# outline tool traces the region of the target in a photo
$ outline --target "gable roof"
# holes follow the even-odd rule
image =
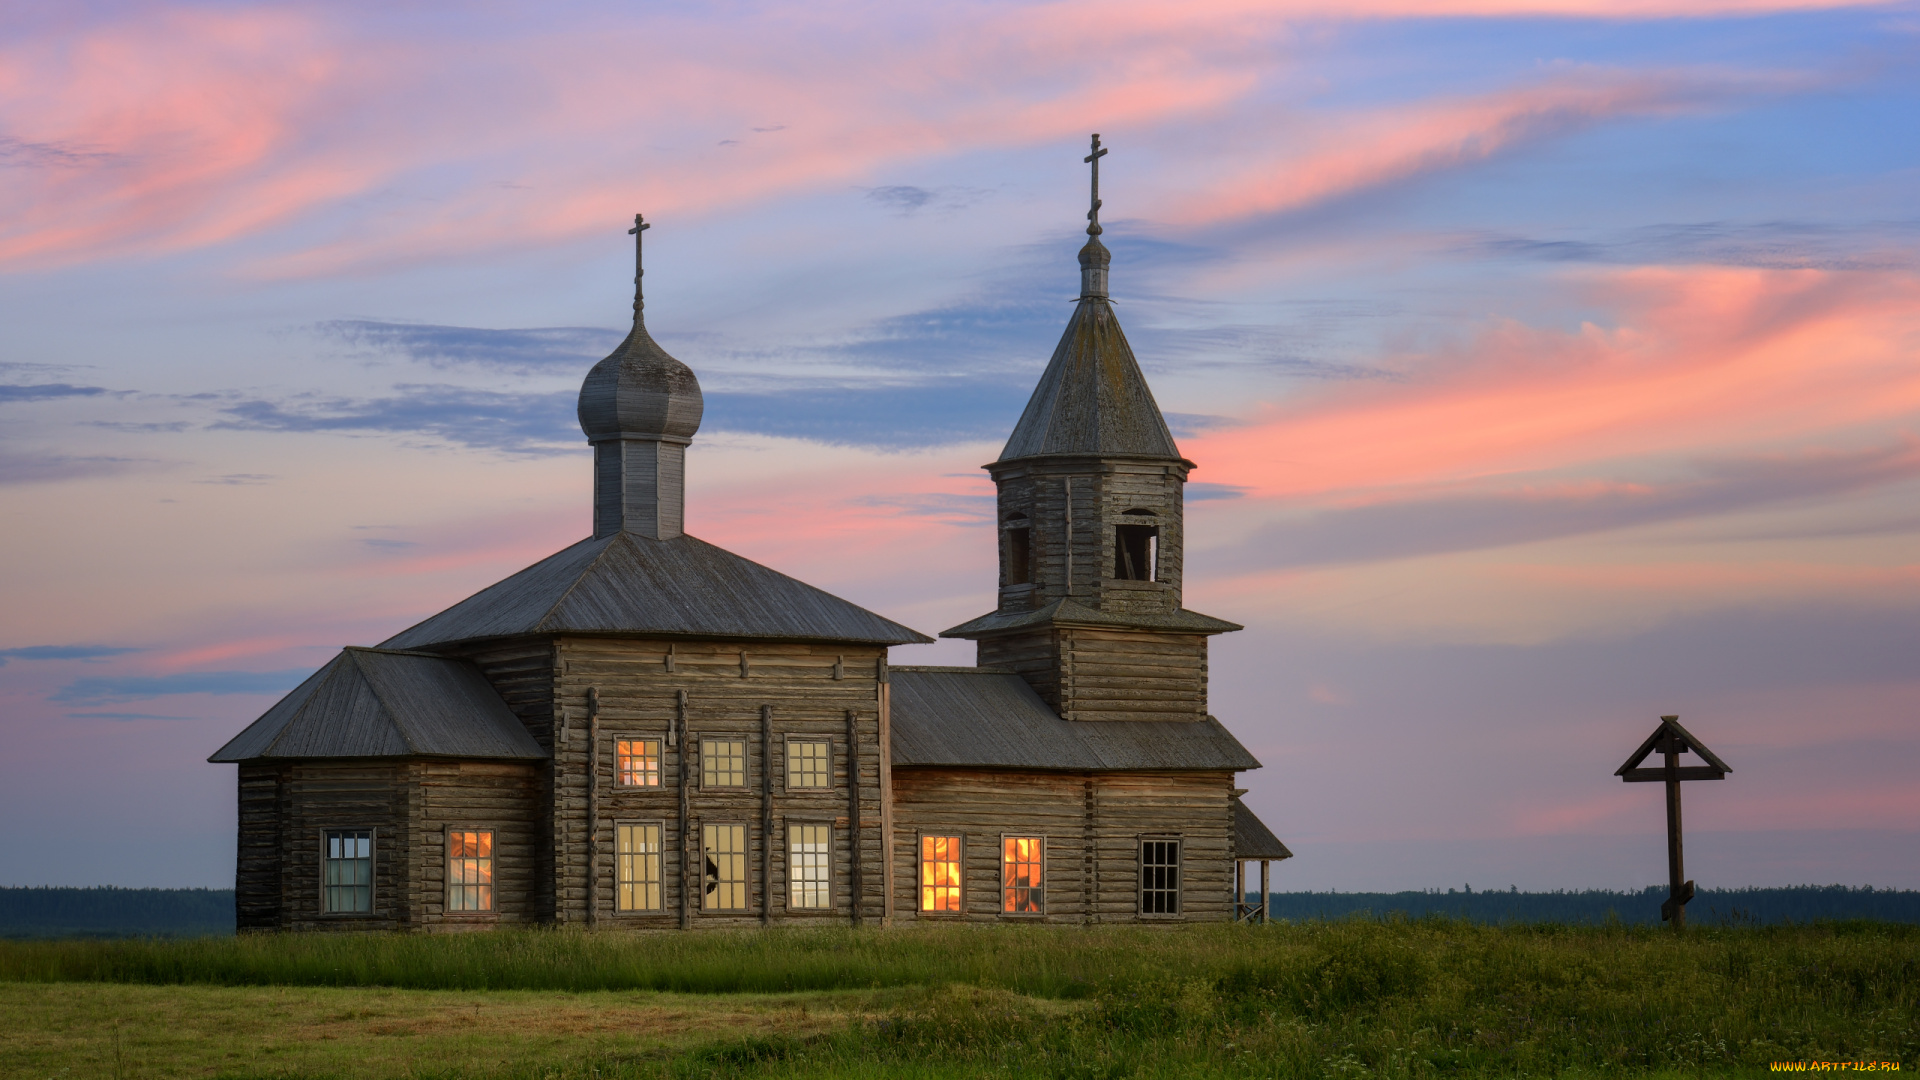
[[[1167,614],[1120,614],[1104,612],[1063,597],[1039,608],[992,612],[941,632],[940,636],[952,638],[977,638],[1044,626],[1061,626],[1152,630],[1173,633],[1219,634],[1244,629],[1240,625],[1182,608]]]
[[[215,763],[262,759],[425,756],[538,761],[547,757],[473,662],[434,655],[348,647],[207,760]]]
[[[890,667],[893,767],[946,766],[1078,771],[1251,770],[1262,766],[1218,721],[1067,721],[1058,716],[1017,674],[995,668]]]
[[[1290,858],[1294,855],[1239,797],[1235,796],[1231,799],[1234,858],[1239,859],[1255,859],[1278,860]]]
[[[1003,461],[1039,455],[1122,455],[1181,460],[1180,454],[1107,298],[1088,295],[1080,300],[1050,361],[999,459]]]
[[[468,640],[561,632],[620,633],[761,640],[841,641],[889,645],[930,642],[928,637],[807,584],[688,535],[658,540],[622,532],[578,542],[381,643],[383,648],[412,649]]]

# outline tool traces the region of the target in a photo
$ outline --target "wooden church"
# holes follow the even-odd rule
[[[1239,801],[1235,774],[1260,765],[1207,710],[1208,637],[1241,628],[1183,607],[1183,486],[1189,472],[1124,337],[1108,296],[1109,253],[1100,240],[1096,137],[1094,200],[1080,261],[1081,296],[1052,359],[990,474],[998,487],[999,582],[995,609],[942,635],[976,641],[979,667],[890,667],[887,648],[931,638],[683,532],[684,458],[704,411],[697,377],[648,336],[637,274],[631,334],[584,378],[577,415],[594,452],[593,535],[371,648],[346,648],[209,759],[238,765],[237,909],[240,930],[456,929],[527,923],[632,929],[925,920],[1095,922],[1228,920],[1237,916],[1236,861],[1287,858],[1286,848]]]

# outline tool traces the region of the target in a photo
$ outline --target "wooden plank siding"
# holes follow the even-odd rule
[[[760,925],[764,916],[778,922],[849,922],[855,917],[854,843],[862,868],[879,868],[883,861],[877,669],[885,651],[876,646],[678,641],[564,636],[555,640],[557,713],[552,830],[556,875],[554,921],[568,925],[679,927],[684,896],[693,926]],[[657,913],[616,911],[615,825],[648,822],[663,824],[662,907]],[[703,911],[698,856],[703,824],[746,825],[749,902],[741,911]],[[832,909],[796,910],[788,905],[787,825],[806,822],[833,826]],[[833,745],[832,786],[819,790],[787,790],[785,760],[787,740],[804,735]],[[747,752],[745,785],[716,790],[701,783],[700,739],[717,737],[742,740]],[[661,785],[647,788],[619,786],[614,741],[625,737],[662,740]],[[881,919],[884,893],[878,873],[863,873],[857,913],[864,921]],[[588,822],[589,764],[596,759],[598,821]],[[678,780],[682,754],[686,754],[688,820],[682,829]],[[597,704],[600,752],[590,753],[589,689]],[[762,706],[772,706],[771,761],[762,746]],[[682,690],[686,695],[685,737],[674,729]],[[683,851],[694,868],[683,888]],[[856,798],[861,827],[856,839],[852,825]],[[855,745],[848,754],[849,710]],[[770,811],[774,825],[770,838],[764,824]],[[590,851],[598,872],[589,874]]]
[[[1030,582],[1011,581],[1003,530],[1001,544],[1001,601],[1003,610],[1042,604],[1064,596],[1111,614],[1161,615],[1179,609],[1184,568],[1183,490],[1187,468],[1175,462],[1119,461],[1086,458],[1022,462],[994,467],[1000,522],[1017,513],[1026,515],[1030,530]],[[1159,556],[1155,582],[1115,580],[1115,525],[1145,523],[1159,526]],[[1152,518],[1125,515],[1135,509],[1152,511]]]
[[[236,856],[236,925],[239,932],[276,930],[282,928],[281,862],[282,779],[289,766],[278,762],[249,761],[238,765],[238,838]]]
[[[1208,673],[1207,640],[1204,635],[1050,627],[1034,631],[982,638],[978,644],[979,665],[1016,671],[1067,720],[1202,720],[1207,714]]]
[[[1060,923],[1190,921],[1223,921],[1231,919],[1231,773],[1060,773],[898,767],[894,772],[896,914],[901,920],[1040,921]],[[920,914],[918,844],[921,834],[964,836],[964,915]],[[1045,916],[1002,913],[1000,838],[1011,835],[1045,837]],[[1172,837],[1182,841],[1182,913],[1176,917],[1139,915],[1139,842],[1144,837]]]

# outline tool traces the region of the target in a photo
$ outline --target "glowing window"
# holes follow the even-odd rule
[[[1167,839],[1142,841],[1140,851],[1141,879],[1141,913],[1146,914],[1178,914],[1180,910],[1180,841]]]
[[[825,909],[831,906],[830,882],[831,868],[831,829],[826,824],[790,825],[788,871],[790,883],[790,907],[798,909]]]
[[[746,783],[746,741],[741,739],[704,739],[701,746],[702,780],[703,787],[743,787]]]
[[[661,865],[662,849],[661,840],[662,828],[659,824],[616,825],[617,911],[657,911],[662,909]]]
[[[1038,837],[1004,837],[1002,858],[1003,912],[1010,913],[1037,914],[1044,912],[1043,877],[1043,839]]]
[[[661,744],[659,739],[624,739],[615,741],[618,782],[621,786],[659,786],[661,782]]]
[[[448,833],[447,912],[488,912],[494,909],[494,885],[493,832],[489,830],[453,830]]]
[[[744,825],[704,825],[703,830],[703,851],[705,878],[703,908],[707,910],[744,910],[748,905],[746,830]]]
[[[787,787],[792,788],[826,788],[830,786],[832,773],[831,754],[831,742],[823,740],[789,741],[787,757]]]
[[[330,831],[325,833],[324,880],[324,909],[326,913],[353,914],[371,912],[372,870],[372,830],[355,831]]]
[[[920,910],[924,912],[962,912],[962,838],[958,836],[923,836],[921,840],[920,871]]]

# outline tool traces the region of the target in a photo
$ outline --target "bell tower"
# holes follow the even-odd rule
[[[1079,254],[1082,292],[1062,338],[1000,457],[986,467],[998,487],[999,587],[996,611],[948,630],[941,636],[976,639],[979,664],[1016,670],[1068,720],[1200,720],[1206,718],[1206,637],[1241,627],[1184,609],[1181,588],[1184,560],[1183,487],[1195,464],[1181,456],[1114,313],[1107,286],[1111,255],[1100,241],[1099,159],[1108,153],[1095,134],[1086,161],[1093,169],[1086,242]]]

